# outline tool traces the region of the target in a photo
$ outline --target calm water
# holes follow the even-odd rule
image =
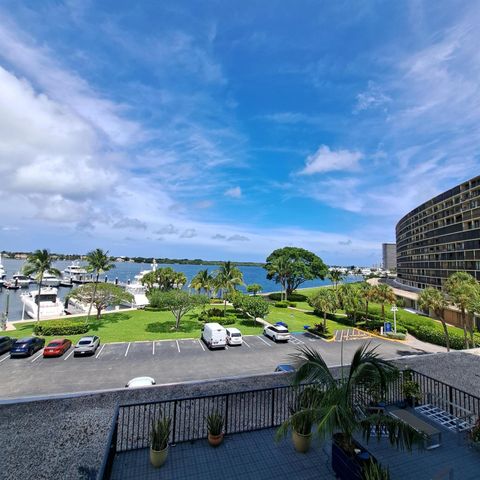
[[[254,266],[242,266],[238,268],[243,272],[245,284],[259,283],[262,287],[264,292],[279,291],[279,285],[272,281],[266,280],[266,273],[263,268]],[[116,268],[107,273],[108,279],[113,281],[117,278],[121,282],[133,281],[135,275],[141,271],[151,269],[151,265],[142,263],[125,263],[116,263]],[[7,294],[9,297],[9,320],[13,320],[20,319],[22,315],[22,304],[19,295],[27,289],[20,289],[16,291],[4,289],[0,287],[0,312],[5,312]],[[191,265],[163,265],[159,264],[158,267],[169,266],[177,271],[183,272],[187,278],[187,285],[196,274],[200,270],[207,268],[212,273],[217,267],[213,266]],[[24,260],[2,259],[7,275],[7,279],[11,279],[12,275],[21,270]],[[330,280],[315,280],[304,283],[301,287],[309,287],[330,284]],[[55,267],[62,271],[72,262],[68,261],[60,261],[55,263]],[[59,295],[62,300],[71,289],[59,287]],[[358,281],[359,277],[349,277],[346,281]],[[38,288],[34,283],[29,289],[34,289]],[[103,274],[100,279],[105,279]]]

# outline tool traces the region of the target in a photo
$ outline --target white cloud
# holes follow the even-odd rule
[[[382,90],[375,82],[369,81],[367,90],[358,94],[356,98],[356,104],[353,111],[354,113],[358,113],[364,110],[376,108],[384,106],[391,101],[391,98],[382,91]]]
[[[227,238],[227,241],[232,242],[244,241],[248,241],[251,240],[247,237],[243,235],[236,234]]]
[[[224,194],[225,196],[233,198],[240,198],[242,195],[242,191],[240,187],[238,185],[237,187],[233,187],[226,190]]]
[[[191,228],[184,230],[180,236],[180,238],[192,238],[197,236],[197,233],[195,229]]]
[[[120,229],[145,230],[147,229],[147,224],[137,218],[131,218],[125,217],[120,219],[113,224],[113,228]]]
[[[334,171],[349,171],[357,169],[359,165],[359,161],[364,157],[363,154],[357,151],[353,151],[342,149],[334,151],[325,145],[321,145],[315,153],[307,157],[305,167],[300,173],[304,175],[309,175]]]
[[[161,227],[157,230],[155,232],[156,234],[163,235],[171,235],[178,234],[179,232],[178,228],[176,228],[173,224],[169,224]]]

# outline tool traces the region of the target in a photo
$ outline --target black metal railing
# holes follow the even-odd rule
[[[287,386],[230,393],[124,405],[117,407],[109,436],[107,449],[98,479],[109,479],[115,454],[122,452],[148,447],[152,421],[164,417],[171,417],[171,427],[170,444],[207,438],[206,418],[210,413],[218,412],[224,417],[225,425],[224,430],[226,434],[245,432],[276,427],[282,424],[290,415],[290,408],[294,403],[298,394],[305,386],[298,387]],[[415,371],[409,371],[408,376],[402,374],[394,381],[390,383],[382,399],[387,406],[397,404],[404,401],[403,382],[407,378],[418,382],[424,399],[430,401],[449,406],[450,413],[460,418],[465,416],[465,410],[479,417],[480,413],[480,398]],[[357,385],[352,393],[352,401],[357,405],[361,404],[366,405],[373,399],[375,394],[365,385]]]

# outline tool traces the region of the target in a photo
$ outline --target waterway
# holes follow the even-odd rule
[[[5,314],[8,296],[8,320],[17,320],[22,318],[22,303],[20,299],[21,293],[25,293],[28,289],[10,290],[0,287],[0,312]],[[150,270],[152,265],[143,263],[117,262],[114,269],[106,273],[109,281],[115,281],[124,282],[133,281],[136,274],[143,270]],[[245,284],[249,284],[256,283],[261,285],[264,292],[279,291],[279,285],[272,281],[266,279],[266,272],[263,268],[256,266],[239,266],[238,268],[242,271]],[[199,270],[207,268],[210,272],[214,272],[218,268],[214,266],[175,264],[163,265],[159,263],[158,267],[164,267],[168,266],[177,271],[183,272],[187,278],[187,286]],[[25,262],[23,260],[7,259],[3,258],[2,263],[5,269],[8,279],[21,270]],[[327,278],[326,280],[316,280],[305,282],[301,287],[311,287],[332,284]],[[68,261],[58,261],[53,265],[62,272],[72,262]],[[58,296],[63,299],[71,290],[71,288],[58,287]],[[347,282],[351,282],[361,280],[361,277],[355,276],[351,276],[346,279]],[[32,290],[38,288],[35,283],[28,287]],[[100,280],[105,281],[105,275],[101,275]]]

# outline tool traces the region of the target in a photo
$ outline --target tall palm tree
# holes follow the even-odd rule
[[[353,285],[349,286],[345,285],[341,285],[338,291],[338,295],[341,300],[341,308],[345,310],[348,315],[351,316],[353,325],[355,326],[357,320],[357,316],[358,312],[362,309],[362,298],[359,289]]]
[[[215,278],[215,282],[218,288],[222,290],[222,295],[224,299],[224,311],[226,308],[226,294],[235,291],[237,286],[244,285],[242,273],[232,262],[228,261],[223,263],[217,271]]]
[[[60,277],[62,272],[52,266],[53,259],[48,250],[44,249],[42,250],[38,249],[27,257],[27,261],[23,269],[23,273],[28,276],[35,275],[36,280],[38,283],[37,310],[37,323],[40,319],[40,305],[39,301],[44,273],[48,273]]]
[[[353,451],[354,447],[353,436],[356,431],[363,431],[364,435],[368,441],[372,431],[379,437],[387,430],[390,442],[398,447],[411,449],[414,444],[423,442],[423,436],[403,422],[388,415],[370,414],[366,408],[368,400],[357,394],[357,387],[375,389],[385,394],[389,382],[398,376],[398,370],[389,362],[380,358],[376,352],[376,347],[371,349],[368,343],[356,349],[348,371],[344,372],[342,367],[342,381],[335,379],[319,352],[309,347],[299,348],[297,353],[293,354],[297,368],[294,378],[294,385],[299,386],[302,382],[310,383],[320,388],[312,389],[312,393],[318,392],[318,401],[309,401],[309,411],[301,410],[293,414],[289,422],[297,415],[301,418],[308,416],[312,423],[317,425],[317,432],[320,438],[329,439],[335,434],[336,440],[348,451]]]
[[[453,304],[460,310],[462,323],[464,334],[464,340],[465,348],[469,349],[469,341],[467,335],[467,310],[473,296],[474,296],[477,285],[475,278],[466,272],[456,272],[449,276],[444,285],[444,290]],[[473,329],[471,326],[472,346],[474,346],[473,337]]]
[[[365,319],[367,322],[368,318],[369,308],[369,304],[370,302],[375,300],[376,294],[376,290],[367,282],[362,282],[360,285],[360,294],[363,299],[365,306]]]
[[[336,291],[338,284],[342,281],[345,276],[343,272],[340,269],[334,268],[327,273],[327,278],[329,278],[332,282]]]
[[[325,334],[327,330],[327,317],[328,313],[334,313],[337,308],[338,304],[337,296],[334,291],[330,288],[321,288],[317,293],[308,299],[309,305],[313,307],[317,311],[323,313],[323,327]]]
[[[385,284],[380,284],[375,287],[376,291],[376,297],[381,305],[382,319],[385,323],[385,304],[391,304],[395,303],[396,299],[393,289],[389,286]]]
[[[197,272],[197,273],[192,279],[189,286],[199,293],[204,290],[205,294],[210,297],[211,287],[212,289],[213,278],[211,274],[209,274],[208,269],[204,269]]]
[[[87,318],[91,317],[90,316],[91,312],[96,295],[99,278],[99,275],[108,271],[116,267],[111,261],[107,251],[98,248],[94,250],[89,252],[88,252],[86,256],[87,266],[86,268],[88,272],[95,274],[95,281],[92,298],[89,307]]]
[[[446,345],[447,351],[450,351],[450,345],[448,328],[444,318],[444,309],[448,307],[448,302],[443,292],[431,287],[428,287],[421,292],[419,296],[418,301],[420,308],[429,312],[432,311],[437,318],[441,321],[444,331]]]

